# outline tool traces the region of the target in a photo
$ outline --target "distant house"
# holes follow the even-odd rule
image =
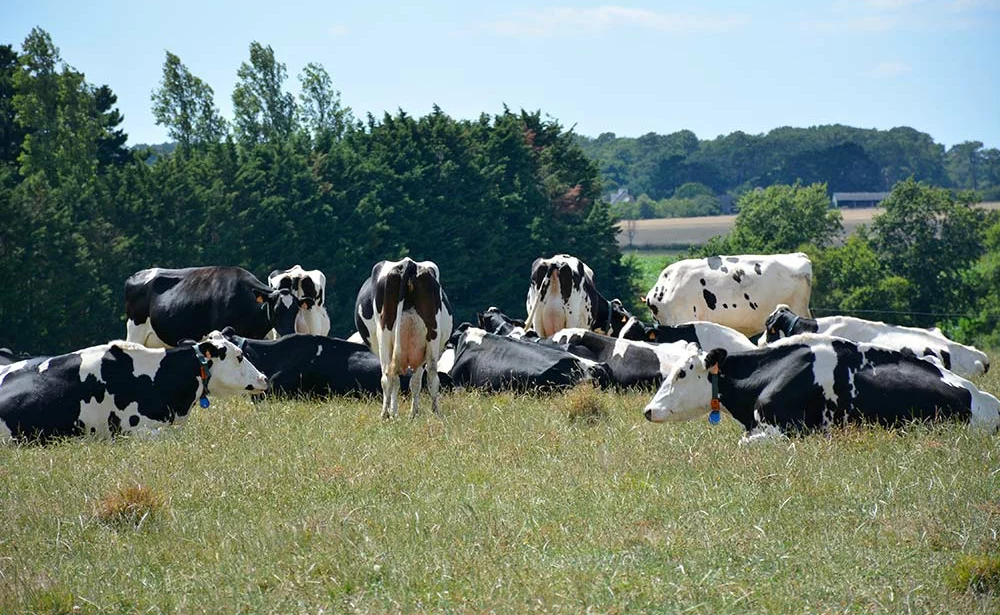
[[[877,207],[890,194],[887,192],[834,192],[832,199],[833,206],[839,208],[862,208]]]
[[[633,199],[629,192],[627,188],[619,188],[615,193],[610,196],[608,200],[610,204],[627,203],[632,202]]]

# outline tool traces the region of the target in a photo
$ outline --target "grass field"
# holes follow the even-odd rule
[[[855,429],[748,449],[735,446],[740,432],[733,420],[652,426],[639,414],[650,393],[576,391],[569,395],[537,396],[446,393],[441,401],[445,415],[382,422],[377,400],[219,402],[158,440],[68,441],[49,446],[0,447],[0,612],[5,613],[748,613],[996,613],[1000,607],[996,579],[987,575],[973,593],[961,571],[977,564],[996,575],[1000,513],[1000,440],[954,425],[897,430]],[[996,392],[1000,376],[991,375],[981,384]]]

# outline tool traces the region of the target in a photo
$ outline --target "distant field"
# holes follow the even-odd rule
[[[736,215],[702,217],[655,219],[636,221],[636,230],[630,247],[641,249],[697,245],[703,244],[714,236],[726,234],[730,231],[736,219]],[[842,209],[843,224],[846,234],[852,234],[861,224],[870,224],[874,216],[885,211],[881,208],[861,208],[857,209]],[[618,236],[619,245],[624,248],[630,246],[623,222],[618,225],[621,229]],[[1000,202],[982,203],[983,208],[1000,209]]]

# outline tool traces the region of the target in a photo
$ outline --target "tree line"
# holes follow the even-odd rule
[[[233,118],[221,117],[210,85],[191,73],[178,56],[167,51],[161,80],[151,95],[152,112],[177,146],[172,152],[129,151],[112,88],[89,84],[82,73],[63,61],[48,32],[35,27],[17,52],[12,45],[0,46],[0,280],[0,344],[20,351],[54,353],[124,336],[123,280],[142,268],[222,264],[242,266],[260,277],[298,263],[327,273],[332,334],[346,336],[353,331],[353,304],[356,292],[376,261],[407,256],[436,261],[460,321],[493,304],[512,314],[522,314],[532,261],[539,256],[569,251],[592,266],[600,288],[611,296],[635,294],[628,263],[622,261],[608,204],[602,200],[599,172],[561,125],[537,112],[503,110],[471,120],[455,120],[438,108],[420,118],[403,112],[355,119],[321,64],[309,64],[298,74],[302,93],[296,98],[286,90],[287,70],[268,46],[252,42],[232,93]]]
[[[739,131],[709,140],[701,140],[689,129],[666,135],[651,133],[633,139],[606,133],[594,138],[575,136],[584,152],[599,164],[606,193],[625,188],[635,197],[646,196],[645,210],[622,210],[631,217],[650,217],[654,215],[685,215],[685,211],[694,208],[687,216],[718,212],[718,202],[691,200],[700,193],[739,195],[756,188],[777,184],[824,183],[829,194],[840,192],[890,191],[898,182],[911,178],[948,189],[978,191],[984,200],[1000,200],[1000,148],[986,148],[980,141],[966,141],[946,149],[929,135],[909,127],[897,127],[889,130],[863,129],[840,125],[828,125],[805,128],[781,127],[764,134],[750,135]]]

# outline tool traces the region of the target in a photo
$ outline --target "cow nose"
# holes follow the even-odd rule
[[[984,364],[984,374],[988,373],[990,368],[990,362],[988,361],[987,360]]]
[[[647,421],[651,421],[652,420],[651,415],[651,409],[646,409],[644,413],[644,416]]]

